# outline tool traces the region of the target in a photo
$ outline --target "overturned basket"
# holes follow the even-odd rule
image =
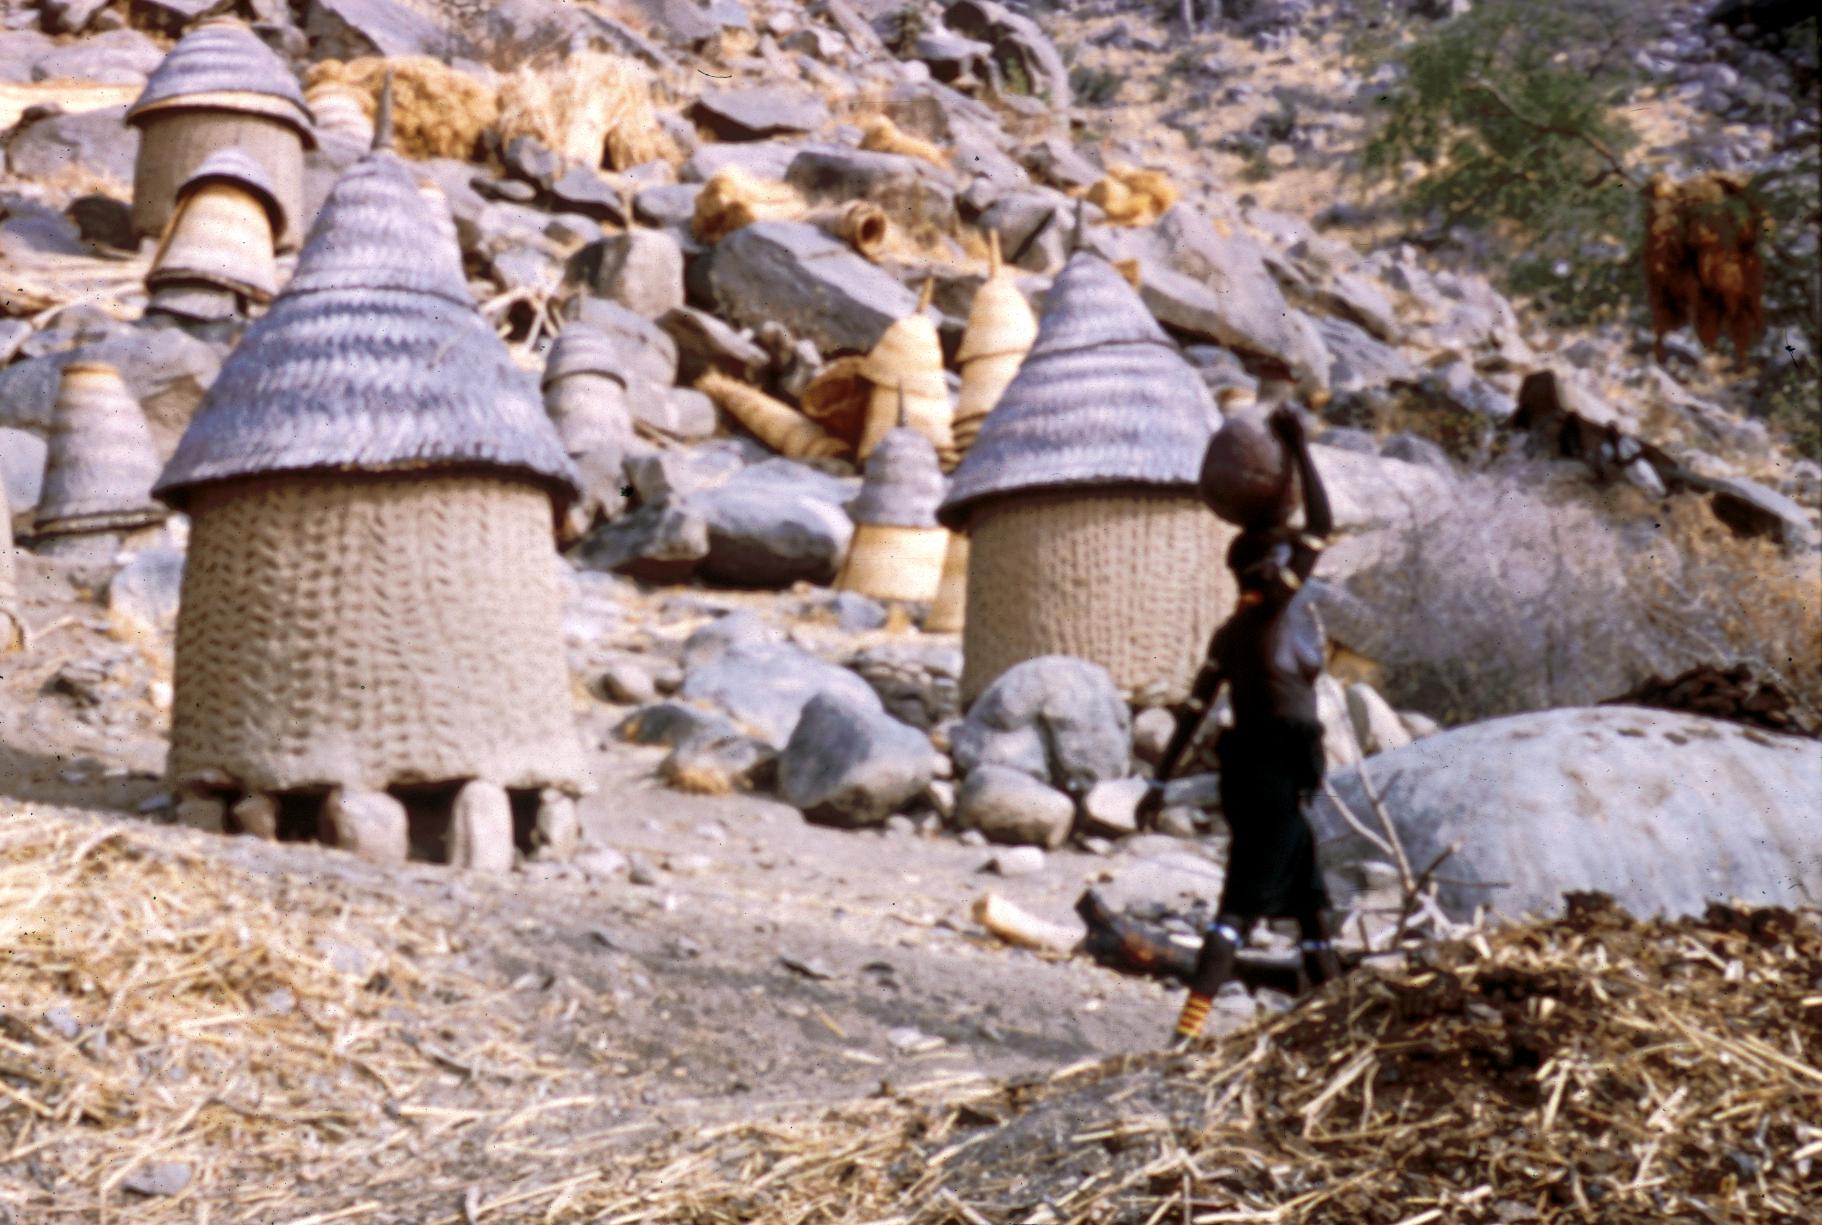
[[[879,599],[930,602],[939,589],[950,533],[938,524],[934,513],[944,493],[944,480],[934,448],[922,434],[902,426],[889,431],[869,457],[861,492],[849,508],[857,527],[836,587]]]

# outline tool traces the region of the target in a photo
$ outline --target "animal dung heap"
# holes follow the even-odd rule
[[[146,285],[152,294],[148,310],[206,321],[246,315],[249,303],[267,304],[276,292],[275,236],[286,227],[284,210],[262,165],[239,149],[225,149],[209,155],[179,189],[176,210],[153,259]]]
[[[299,85],[282,60],[242,23],[227,17],[201,22],[179,41],[149,78],[143,92],[127,113],[127,121],[142,132],[135,167],[133,222],[137,235],[162,236],[174,212],[180,189],[212,153],[225,148],[236,148],[262,167],[285,223],[275,236],[278,251],[297,248],[297,223],[303,215],[303,152],[316,146],[312,116]]]
[[[938,524],[934,513],[944,494],[944,480],[933,444],[916,430],[901,427],[890,430],[868,459],[860,495],[848,506],[857,527],[836,587],[878,599],[930,602],[937,593],[950,533]]]
[[[560,630],[561,593],[552,522],[577,495],[576,473],[532,386],[474,307],[454,248],[400,158],[382,148],[353,166],[333,188],[308,236],[293,279],[225,362],[155,489],[193,521],[177,633],[169,774],[187,822],[274,837],[318,837],[383,862],[419,855],[492,870],[511,868],[514,848],[561,856],[573,849],[583,772]]]
[[[160,524],[168,512],[153,499],[152,486],[159,473],[157,455],[143,411],[114,366],[76,359],[63,366],[50,433],[42,493],[31,529],[35,550],[47,555],[86,560],[113,560],[125,535]]]
[[[950,466],[954,448],[952,425],[953,412],[945,379],[940,338],[936,325],[927,314],[934,287],[934,281],[926,283],[915,311],[891,324],[863,360],[859,370],[871,385],[869,404],[856,455],[864,462],[889,431],[902,423],[924,435],[934,446],[940,459]]]
[[[937,517],[946,527],[970,535],[962,697],[971,702],[1000,674],[1023,660],[1056,653],[1076,656],[1103,665],[1131,702],[1172,703],[1188,692],[1208,637],[1232,603],[1235,593],[1222,561],[1231,532],[1205,508],[1196,492],[1200,461],[1219,418],[1206,390],[1114,266],[1090,252],[1077,252],[1057,278],[1048,297],[1035,344],[962,462]]]

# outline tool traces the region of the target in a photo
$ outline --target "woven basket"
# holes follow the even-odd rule
[[[484,780],[510,788],[577,790],[583,774],[560,628],[562,598],[552,544],[551,502],[535,484],[493,475],[435,473],[409,477],[303,473],[214,483],[196,490],[177,632],[169,777],[173,784],[260,792],[341,786],[376,791],[400,784]]]
[[[863,361],[862,372],[873,386],[866,419],[856,454],[864,461],[890,430],[903,422],[928,438],[946,461],[953,453],[952,409],[944,376],[940,338],[935,324],[924,312],[929,304],[934,283],[926,284],[916,311],[889,326]]]
[[[608,452],[623,456],[633,439],[634,431],[623,381],[602,374],[583,372],[565,376],[546,384],[544,394],[546,407],[568,454],[573,457]]]
[[[172,283],[199,283],[228,289],[259,302],[269,302],[277,290],[277,273],[274,255],[273,214],[257,196],[236,184],[219,181],[194,182],[186,188],[171,224],[153,260],[146,284],[152,289]]]
[[[983,502],[971,519],[962,687],[963,702],[970,702],[1004,671],[1025,660],[1051,654],[1073,655],[1104,666],[1129,702],[1142,705],[1174,703],[1188,693],[1212,632],[1233,606],[1236,590],[1223,561],[1232,533],[1188,491],[1131,488],[1044,492]]]
[[[836,358],[821,369],[805,388],[800,398],[802,411],[833,435],[852,445],[857,444],[865,428],[873,388],[863,372],[865,358],[849,355]]]
[[[962,381],[952,427],[957,459],[965,455],[977,436],[983,420],[1015,377],[1038,334],[1038,321],[1024,296],[1001,263],[997,232],[989,234],[989,277],[976,294],[958,354]]]
[[[812,210],[804,219],[839,240],[846,243],[858,254],[871,261],[877,261],[883,253],[890,233],[890,223],[885,211],[873,203],[859,199],[840,206]]]
[[[63,366],[50,435],[42,494],[34,515],[34,538],[129,530],[163,521],[167,513],[151,496],[152,485],[158,474],[158,458],[143,411],[114,367],[101,363],[77,361]]]
[[[373,124],[362,104],[360,94],[344,82],[326,81],[310,87],[305,94],[307,103],[315,118],[316,137],[326,145],[333,144],[343,149],[364,151],[372,146],[374,135]]]
[[[858,524],[835,587],[877,599],[922,602],[933,602],[939,588],[950,534],[943,528],[908,528],[877,524]]]
[[[829,458],[848,454],[848,446],[803,414],[758,390],[717,371],[707,371],[696,381],[696,389],[707,395],[751,433],[779,453],[793,459]]]
[[[925,631],[931,633],[960,633],[965,625],[967,579],[971,543],[967,536],[952,531],[949,535],[939,586],[923,625]]]

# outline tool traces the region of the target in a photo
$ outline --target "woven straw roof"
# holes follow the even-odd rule
[[[306,146],[314,146],[313,118],[298,82],[281,58],[240,22],[223,20],[200,24],[177,43],[151,75],[141,95],[128,111],[128,123],[143,122],[146,113],[186,97],[207,94],[239,93],[269,96],[289,104],[279,109],[304,134]]]
[[[547,388],[556,381],[576,374],[591,374],[611,378],[626,386],[628,359],[623,346],[617,339],[586,325],[572,323],[561,332],[551,348],[542,378],[542,386]]]
[[[196,484],[257,474],[324,469],[373,472],[472,467],[501,468],[545,485],[561,505],[577,496],[577,476],[529,378],[516,370],[505,347],[476,311],[461,274],[458,252],[449,237],[439,234],[427,203],[397,155],[381,150],[354,166],[333,189],[307,238],[293,279],[228,358],[156,485],[155,494],[176,506]]]
[[[1156,325],[1127,281],[1101,257],[1080,251],[1056,279],[1040,321],[1038,339],[956,472],[938,515],[944,526],[961,529],[976,503],[984,498],[1068,486],[1149,485],[1195,491],[1203,453],[1220,417],[1202,381]]]
[[[918,430],[900,426],[889,431],[868,457],[861,492],[847,507],[856,524],[913,528],[938,527],[935,512],[943,497],[945,483],[934,444]]]
[[[262,164],[237,148],[223,148],[210,153],[184,181],[179,192],[180,196],[208,183],[217,182],[231,183],[246,190],[257,198],[269,216],[274,234],[282,233],[286,227],[286,215],[270,175]]]
[[[34,518],[35,534],[125,529],[161,520],[166,512],[152,500],[151,487],[159,466],[151,434],[141,406],[112,365],[78,360],[67,363],[63,369],[50,436],[43,487]]]

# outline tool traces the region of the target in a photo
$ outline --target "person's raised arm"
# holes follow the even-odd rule
[[[1271,428],[1284,445],[1296,467],[1303,494],[1305,547],[1294,550],[1293,567],[1300,581],[1307,580],[1320,550],[1325,546],[1334,526],[1332,512],[1325,488],[1311,456],[1301,420],[1293,408],[1281,405],[1270,417]]]

